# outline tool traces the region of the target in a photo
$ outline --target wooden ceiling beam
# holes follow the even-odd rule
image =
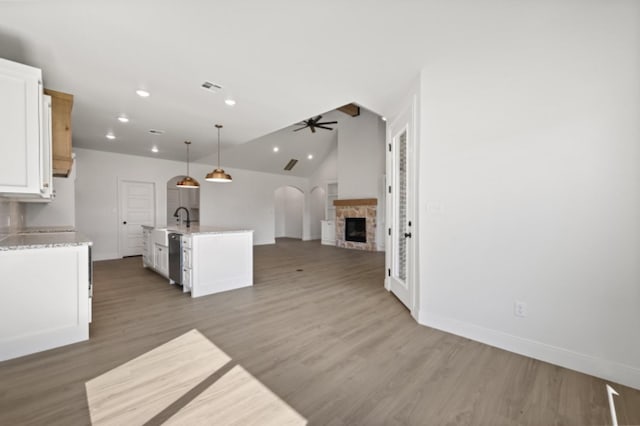
[[[360,107],[353,103],[351,103],[338,108],[336,109],[352,117],[356,117],[360,115]]]

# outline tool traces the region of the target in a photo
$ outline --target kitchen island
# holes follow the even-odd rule
[[[159,227],[143,226],[144,247],[143,252],[143,266],[152,269],[168,279],[170,284],[181,284],[184,292],[189,292],[193,298],[253,285],[253,230],[194,225],[190,227],[178,226]],[[170,251],[169,235],[173,233],[180,234],[180,249]]]

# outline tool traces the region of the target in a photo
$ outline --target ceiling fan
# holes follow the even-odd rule
[[[320,122],[322,115],[318,116],[307,120],[304,120],[296,125],[301,125],[303,126],[293,131],[295,132],[307,128],[307,127],[311,129],[311,132],[315,133],[317,131],[314,129],[319,128],[329,130],[333,130],[333,128],[328,127],[325,125],[337,124],[337,121],[325,122]]]

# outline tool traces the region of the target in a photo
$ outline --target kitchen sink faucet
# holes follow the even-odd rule
[[[189,211],[186,207],[180,206],[175,211],[173,215],[174,217],[179,218],[179,212],[181,209],[185,211],[186,213],[187,218],[186,219],[186,227],[189,228],[190,226],[190,215]]]

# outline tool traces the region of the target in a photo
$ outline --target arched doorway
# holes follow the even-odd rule
[[[186,207],[189,211],[189,218],[192,223],[199,223],[200,203],[200,192],[199,188],[184,188],[176,186],[177,182],[186,176],[180,175],[169,179],[167,183],[167,225],[180,224],[184,223],[187,217],[185,212],[181,210],[177,219],[173,215],[179,207]]]
[[[303,233],[304,192],[299,188],[291,186],[284,186],[274,190],[274,200],[275,232],[274,234],[276,238],[291,238],[302,239]]]

